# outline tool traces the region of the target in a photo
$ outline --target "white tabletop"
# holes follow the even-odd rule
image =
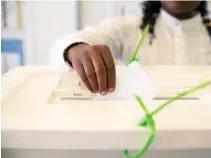
[[[49,103],[49,98],[61,79],[61,75],[65,73],[61,70],[57,70],[47,67],[33,67],[27,67],[17,68],[2,76],[2,146],[5,148],[22,148],[45,149],[137,149],[141,147],[147,138],[148,131],[142,128],[137,125],[138,121],[142,118],[143,114],[139,106],[136,102],[114,101],[116,100],[106,101],[93,101],[89,100],[83,101],[71,101],[60,103]],[[161,149],[196,148],[211,148],[211,104],[210,100],[211,92],[209,88],[192,95],[200,99],[196,100],[177,101],[155,116],[157,128],[157,134],[156,139],[151,148]],[[170,95],[182,89],[196,85],[203,81],[211,79],[211,67],[187,67],[163,66],[153,67],[143,67],[155,81],[164,91],[161,92],[162,95]],[[147,105],[150,110],[155,109],[162,101],[152,101]],[[75,76],[69,72],[70,79],[75,79]]]

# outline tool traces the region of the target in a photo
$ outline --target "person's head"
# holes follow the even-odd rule
[[[207,29],[210,36],[211,38],[211,27],[210,27],[206,24],[210,23],[210,19],[208,19],[208,17],[207,2],[205,1],[145,1],[143,4],[143,18],[142,23],[140,27],[142,30],[147,26],[145,25],[149,24],[149,33],[153,36],[151,37],[155,37],[154,33],[154,29],[156,22],[158,15],[159,17],[160,10],[161,8],[173,16],[177,18],[182,20],[183,19],[191,18],[193,16],[198,12],[199,12],[202,18],[202,21]]]
[[[200,5],[201,1],[161,1],[161,7],[167,12],[172,15],[177,17],[178,16],[182,14],[184,15],[188,14],[187,15],[191,13]]]

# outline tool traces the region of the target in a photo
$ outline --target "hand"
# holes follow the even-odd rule
[[[79,44],[69,49],[68,54],[68,59],[72,64],[73,67],[76,71],[88,89],[93,93],[100,92],[101,95],[105,95],[109,92],[113,92],[115,88],[116,80],[116,74],[114,61],[110,51],[109,47],[105,45],[93,45],[83,44]]]

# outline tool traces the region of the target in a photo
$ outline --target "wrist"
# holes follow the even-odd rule
[[[86,46],[89,45],[83,42],[78,42],[73,44],[72,44],[67,47],[64,51],[63,53],[63,57],[64,61],[70,65],[72,68],[71,56],[71,52],[72,52],[76,49],[77,49],[78,46],[80,46],[80,47],[84,45]]]

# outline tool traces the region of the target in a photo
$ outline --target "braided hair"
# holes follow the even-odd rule
[[[140,29],[144,30],[144,29],[148,23],[149,25],[150,43],[151,44],[153,39],[155,38],[154,29],[156,22],[158,15],[159,17],[161,6],[161,2],[159,1],[145,1],[142,6],[143,14],[144,15],[142,20],[142,24],[140,25]],[[209,25],[211,22],[211,21],[208,17],[208,11],[207,2],[205,1],[201,1],[199,5],[195,10],[199,12],[203,20],[202,21],[206,28],[210,37],[211,37],[211,26]]]

